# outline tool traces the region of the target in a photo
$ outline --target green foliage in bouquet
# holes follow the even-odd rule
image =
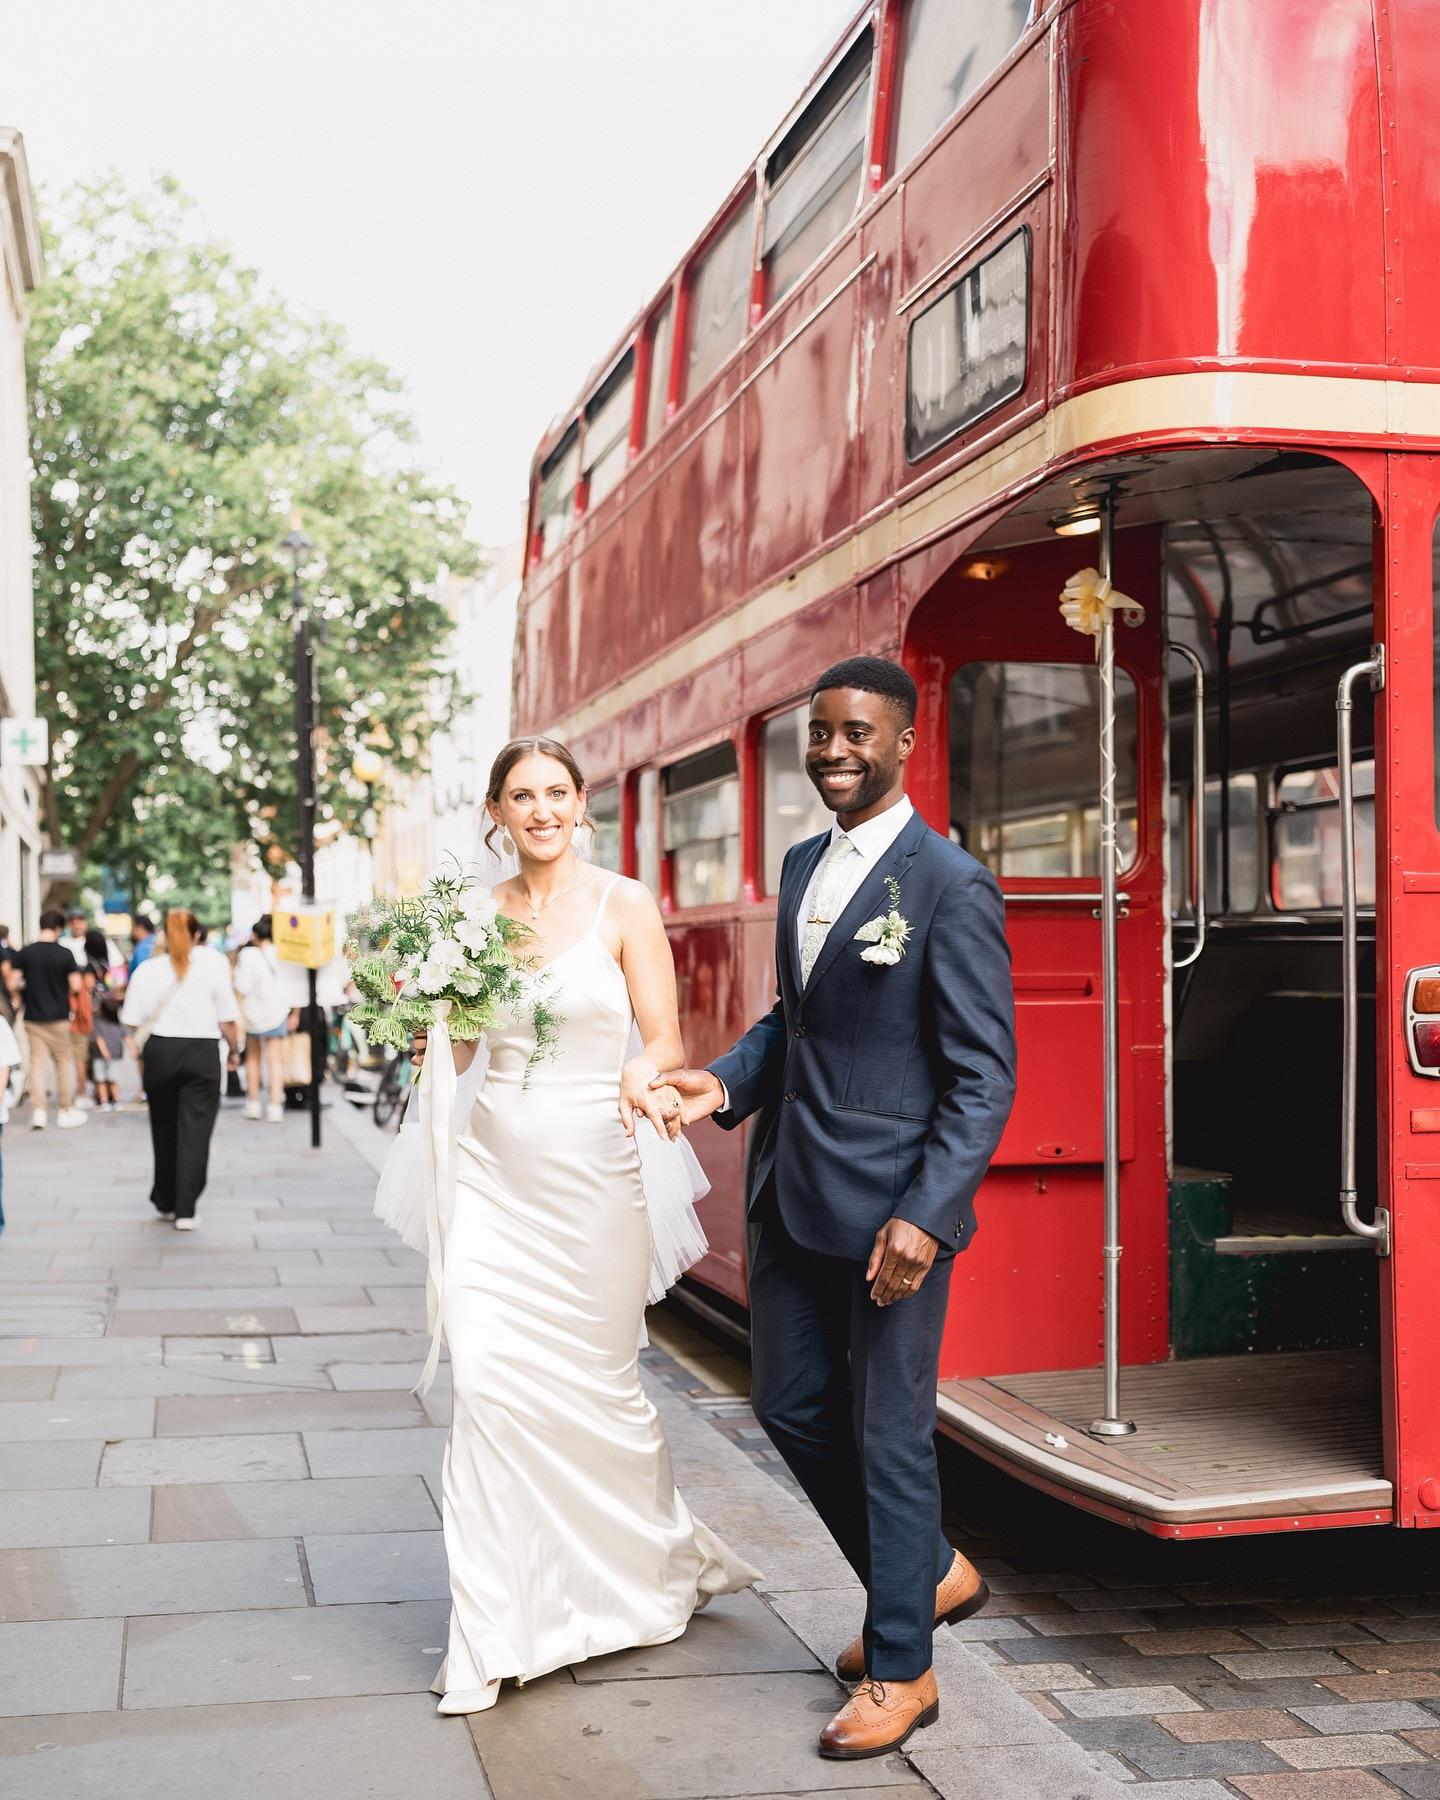
[[[524,951],[534,934],[529,928],[500,914],[491,895],[457,866],[455,872],[435,875],[416,898],[379,898],[352,916],[345,950],[353,981],[363,997],[351,1016],[371,1041],[405,1049],[414,1034],[432,1029],[437,1002],[449,1002],[447,1029],[453,1041],[475,1041],[507,1011],[528,1004],[537,1041],[524,1073],[526,1082],[535,1063],[554,1054],[562,1021],[530,974],[533,960]]]

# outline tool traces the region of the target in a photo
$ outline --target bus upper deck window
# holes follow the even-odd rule
[[[685,398],[695,395],[743,340],[748,317],[754,220],[751,206],[741,206],[693,267],[689,288],[688,341]]]
[[[588,403],[586,409],[585,460],[584,473],[587,485],[586,507],[593,507],[616,485],[628,465],[635,382],[633,351],[628,350]]]
[[[671,365],[673,306],[668,298],[653,318],[649,330],[649,364],[644,443],[646,447],[654,442],[663,428],[666,420]]]
[[[996,69],[1023,33],[1029,18],[1031,0],[908,0],[903,14],[899,97],[892,169],[903,169],[944,123]]]
[[[579,476],[579,434],[577,425],[572,426],[541,466],[541,483],[536,522],[541,556],[548,556],[568,535],[573,524],[575,492]]]
[[[853,214],[861,193],[869,115],[873,34],[867,28],[819,91],[767,163],[765,213],[762,246],[767,306],[776,304],[837,236]]]

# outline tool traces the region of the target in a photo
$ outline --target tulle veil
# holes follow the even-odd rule
[[[422,1392],[432,1378],[439,1348],[438,1316],[442,1253],[438,1230],[437,1183],[452,1181],[457,1142],[484,1082],[489,1053],[482,1039],[467,1070],[454,1072],[454,1101],[445,1142],[445,1126],[433,1116],[432,1059],[428,1054],[420,1083],[410,1092],[402,1121],[377,1182],[373,1212],[411,1248],[427,1256],[430,1273],[427,1289],[432,1348],[421,1383]],[[655,1304],[710,1247],[694,1207],[711,1186],[695,1153],[683,1136],[674,1142],[657,1134],[647,1120],[637,1119],[636,1140],[651,1236],[651,1261],[646,1302]],[[518,872],[518,859],[513,852],[502,854],[484,841],[484,814],[465,872],[487,890]],[[573,847],[581,858],[589,861],[594,837],[587,825],[576,831]],[[642,1048],[638,1029],[632,1028],[630,1056]],[[451,1064],[448,1040],[441,1051],[444,1063]]]

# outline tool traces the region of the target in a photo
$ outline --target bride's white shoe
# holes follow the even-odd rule
[[[496,1704],[501,1684],[497,1679],[478,1689],[460,1690],[442,1695],[436,1709],[438,1715],[445,1716],[478,1713],[487,1710]]]

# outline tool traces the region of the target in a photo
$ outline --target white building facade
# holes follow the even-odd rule
[[[487,551],[488,566],[478,578],[451,582],[445,599],[455,619],[450,660],[471,700],[445,730],[434,733],[430,757],[434,818],[433,833],[436,864],[452,855],[464,864],[474,851],[491,762],[511,734],[514,648],[522,565],[522,544]]]
[[[19,132],[0,125],[0,718],[32,718],[36,715],[28,429],[24,344],[28,297],[43,276],[43,262],[23,144]],[[0,764],[0,920],[17,943],[33,938],[37,930],[40,837],[38,772],[25,766]]]

